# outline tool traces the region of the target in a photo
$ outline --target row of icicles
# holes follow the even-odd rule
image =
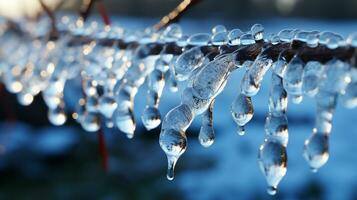
[[[65,27],[70,31],[54,41],[40,40],[28,31],[30,36],[20,37],[4,28],[1,39],[1,80],[10,92],[17,94],[18,100],[22,105],[31,105],[34,96],[41,92],[43,98],[49,109],[48,114],[49,121],[55,125],[64,125],[66,118],[63,90],[67,80],[81,77],[83,98],[81,98],[75,111],[72,115],[86,131],[95,132],[103,125],[109,128],[116,127],[130,138],[134,136],[136,125],[133,108],[135,95],[146,79],[148,87],[146,107],[141,116],[142,122],[148,131],[161,125],[161,116],[159,110],[160,97],[167,82],[172,92],[177,91],[177,81],[184,82],[185,87],[181,97],[181,103],[166,114],[162,122],[159,142],[168,159],[168,167],[167,178],[171,181],[174,177],[174,168],[178,159],[186,150],[187,140],[185,132],[196,116],[201,115],[201,128],[199,134],[199,142],[205,147],[212,145],[215,137],[213,126],[213,109],[215,98],[224,88],[231,72],[239,68],[245,71],[238,94],[231,106],[231,114],[238,127],[238,134],[244,135],[244,126],[252,119],[254,111],[251,98],[258,93],[262,80],[267,70],[272,69],[271,85],[268,102],[269,110],[265,124],[265,139],[259,150],[259,165],[267,181],[269,194],[275,194],[279,183],[286,173],[287,161],[286,149],[288,142],[288,125],[286,113],[289,99],[294,103],[300,103],[305,95],[315,99],[317,110],[315,125],[309,138],[305,141],[304,156],[314,171],[326,163],[328,156],[328,138],[332,127],[331,123],[338,96],[346,107],[352,108],[357,106],[357,73],[350,63],[335,59],[323,64],[316,61],[303,62],[298,53],[287,63],[282,53],[274,63],[263,48],[254,61],[245,61],[242,66],[235,60],[237,52],[219,55],[211,60],[199,47],[210,45],[227,45],[240,47],[264,40],[274,45],[281,43],[290,43],[294,40],[305,42],[311,49],[323,44],[330,49],[347,46],[357,47],[357,35],[352,35],[346,40],[336,34],[328,32],[289,30],[285,29],[267,38],[263,37],[264,28],[258,24],[253,25],[250,31],[244,33],[239,29],[227,30],[223,25],[214,26],[211,34],[201,33],[188,36],[183,35],[180,27],[174,24],[159,32],[148,29],[143,32],[127,32],[120,28],[113,28],[98,32],[98,26],[94,23],[88,26],[75,26],[68,17],[62,17],[61,27]],[[107,38],[117,38],[126,41],[137,41],[141,45],[121,49],[115,44],[111,46],[101,46],[95,41],[82,45],[67,45],[74,35],[92,35],[98,39]],[[181,55],[173,55],[162,53],[155,55],[147,54],[152,42],[161,43],[174,42],[184,50]]]

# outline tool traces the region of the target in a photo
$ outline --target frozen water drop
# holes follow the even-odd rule
[[[115,100],[112,96],[108,95],[104,95],[106,96],[102,96],[99,100],[98,107],[98,109],[102,115],[103,115],[107,118],[111,118],[114,112],[117,107],[117,104]]]
[[[224,55],[219,57],[205,65],[202,70],[201,70],[196,74],[192,84],[193,92],[196,97],[203,99],[208,99],[217,95],[221,90],[225,84],[228,76],[231,71],[234,67],[233,56],[229,55]]]
[[[168,180],[172,181],[174,178],[174,172],[175,166],[177,162],[177,158],[173,156],[167,156],[168,162],[167,174],[166,176]]]
[[[193,48],[188,50],[183,53],[178,57],[174,66],[174,73],[177,80],[182,81],[187,79],[190,75],[192,71],[203,64],[204,59],[204,55],[202,52],[200,47],[195,47]]]
[[[256,59],[250,67],[248,71],[245,73],[241,82],[241,92],[247,96],[255,96],[258,92],[260,88],[261,84],[262,81],[265,74],[272,64],[272,60],[268,58],[264,55],[263,51]]]
[[[292,97],[297,96],[301,96],[302,92],[302,75],[304,67],[304,62],[298,57],[300,56],[295,55],[286,67],[285,74],[283,78],[283,84],[284,88],[288,94],[288,95]],[[299,98],[296,99],[294,98],[291,99],[299,100]]]
[[[160,125],[161,121],[161,118],[160,113],[158,109],[154,107],[146,107],[142,116],[142,120],[143,124],[147,130],[151,130],[155,128]]]
[[[284,146],[287,146],[288,142],[288,123],[286,115],[275,116],[271,114],[269,114],[266,119],[265,123],[265,127],[266,136],[269,137],[269,140],[273,140],[278,141]]]
[[[216,25],[216,26],[212,28],[212,34],[215,34],[223,32],[227,32],[227,30],[225,26],[221,25]]]
[[[201,128],[199,134],[199,141],[202,146],[207,147],[211,146],[213,144],[215,137],[213,126],[213,110],[214,100],[213,100],[208,108],[202,115],[202,123]]]
[[[228,40],[227,33],[225,32],[219,32],[213,35],[211,40],[213,45],[214,45],[218,46],[227,44]]]
[[[277,192],[277,188],[276,188],[272,186],[268,186],[267,189],[267,193],[270,195],[275,195]]]
[[[213,127],[211,126],[205,125],[200,128],[199,136],[199,140],[200,144],[204,147],[208,147],[212,145],[214,141],[215,137]]]
[[[321,74],[322,74],[323,68],[321,64],[319,62],[315,61],[311,61],[307,63],[304,68],[302,78],[303,83],[302,84],[302,89],[303,93],[307,95],[312,97],[316,95],[318,91],[318,86]]]
[[[192,35],[188,38],[187,42],[189,45],[198,46],[203,46],[208,45],[211,39],[211,35],[206,33],[198,33],[193,35]]]
[[[237,131],[238,135],[243,136],[245,135],[245,127],[243,126],[239,126],[238,124]]]
[[[319,88],[334,93],[344,93],[347,86],[350,83],[351,79],[350,69],[350,65],[340,60],[336,59],[332,59],[327,63],[325,65],[323,77],[320,79],[319,84]]]
[[[327,161],[329,157],[328,148],[328,136],[324,134],[320,133],[314,133],[305,141],[304,152],[304,157],[308,162],[311,168],[317,169],[323,166]]]
[[[316,168],[310,167],[311,172],[316,173],[318,172],[318,169]]]
[[[260,24],[254,24],[251,28],[251,32],[254,37],[255,40],[258,41],[263,39],[264,27]]]
[[[240,44],[243,45],[250,45],[255,44],[255,40],[254,36],[250,33],[246,33],[242,35],[241,34],[240,40]]]
[[[351,45],[351,46],[356,48],[357,46],[357,33],[353,33],[349,35],[347,39],[347,43]]]
[[[285,76],[286,66],[287,68],[287,63],[285,59],[285,58],[280,55],[277,61],[275,61],[272,65],[273,72],[279,76],[283,78]]]
[[[296,32],[294,30],[288,29],[285,29],[281,30],[278,34],[278,35],[280,39],[280,41],[285,42],[286,42],[290,43],[293,39],[295,35]]]
[[[309,47],[314,48],[318,46],[319,41],[318,36],[318,32],[316,32],[312,31],[311,33],[310,31],[306,38],[306,43]]]
[[[357,82],[351,82],[347,87],[344,95],[340,97],[345,107],[349,108],[353,108],[357,107]]]
[[[187,139],[183,131],[179,131],[172,129],[162,129],[160,134],[160,138],[159,140],[160,146],[165,153],[166,153],[168,161],[168,168],[167,179],[172,180],[174,176],[174,168],[179,157],[185,152],[187,144]]]
[[[20,92],[19,94],[18,92],[17,99],[18,101],[21,105],[26,106],[30,105],[33,101],[34,100],[34,96],[32,94],[24,92]]]
[[[172,42],[177,40],[181,38],[182,36],[182,31],[181,27],[177,24],[172,24],[168,26],[163,32],[163,37],[166,42]]]
[[[285,113],[287,109],[288,100],[287,99],[287,94],[284,88],[283,89],[282,78],[277,75],[273,73],[272,76],[272,83],[269,94],[269,112],[275,115],[280,115]]]
[[[236,46],[234,45],[239,45],[241,44],[240,39],[240,38],[243,34],[243,32],[239,29],[233,29],[229,32],[228,36],[229,44],[230,45]]]
[[[303,98],[303,96],[301,95],[291,95],[290,98],[291,98],[291,102],[293,102],[295,104],[300,104],[302,102]]]
[[[283,145],[278,142],[272,141],[267,140],[260,148],[258,159],[259,165],[262,172],[265,176],[268,185],[273,187],[276,188],[279,183],[285,175],[287,170],[287,156],[286,149]]]
[[[254,111],[252,103],[251,98],[246,96],[243,94],[239,94],[231,106],[231,110],[232,116],[234,120],[238,125],[239,126],[243,126],[249,122],[252,118],[254,113]]]
[[[58,126],[63,125],[66,121],[67,118],[65,113],[64,110],[63,106],[58,106],[57,108],[53,109],[49,109],[48,114],[48,118],[51,123],[56,126]]]
[[[193,114],[191,109],[188,105],[184,104],[181,104],[168,112],[163,120],[162,129],[166,129],[183,130],[185,131],[191,123],[193,119]]]
[[[96,113],[87,112],[83,114],[81,122],[82,127],[85,131],[90,132],[95,132],[99,130],[100,128],[100,119],[97,113]]]
[[[276,34],[271,34],[269,40],[271,43],[271,44],[276,45],[280,42],[280,40],[279,36],[275,35]]]

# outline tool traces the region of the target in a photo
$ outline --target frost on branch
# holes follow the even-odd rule
[[[1,80],[9,91],[16,94],[20,103],[25,106],[30,105],[35,95],[41,94],[49,109],[48,116],[51,123],[55,125],[62,125],[66,122],[65,105],[63,93],[67,81],[73,79],[81,82],[82,96],[72,116],[77,120],[86,131],[95,132],[103,126],[118,129],[126,134],[128,138],[133,138],[136,129],[137,119],[141,119],[148,131],[161,125],[159,144],[167,156],[168,164],[167,178],[173,180],[175,164],[187,148],[186,130],[197,116],[201,115],[201,128],[198,138],[203,147],[208,147],[213,144],[215,138],[213,126],[213,110],[215,99],[224,89],[231,73],[236,69],[245,72],[231,107],[232,118],[237,125],[237,132],[242,136],[245,132],[244,126],[252,120],[254,113],[254,99],[268,70],[272,71],[270,92],[267,101],[269,110],[265,124],[265,138],[259,150],[258,162],[262,172],[266,178],[269,194],[275,194],[279,183],[285,175],[287,170],[288,120],[286,114],[289,101],[299,105],[305,95],[314,98],[316,105],[316,119],[311,135],[304,143],[304,157],[314,172],[328,161],[328,139],[332,129],[332,119],[338,97],[348,109],[357,107],[357,84],[356,61],[357,34],[345,39],[333,32],[304,31],[287,29],[265,38],[263,26],[258,24],[252,26],[250,31],[244,32],[239,29],[228,30],[222,25],[215,26],[210,33],[199,33],[188,36],[183,34],[180,26],[173,24],[163,30],[149,29],[142,31],[132,32],[116,27],[101,27],[97,23],[85,24],[75,24],[69,17],[64,17],[59,26],[59,37],[54,38],[31,26],[42,26],[44,22],[28,25],[25,21],[17,27],[2,25],[0,72]],[[177,91],[177,81],[182,83],[181,103],[164,115],[158,109],[165,84],[169,86],[173,91]],[[141,118],[134,115],[135,96],[140,88],[145,82],[148,86],[145,110],[141,112]]]

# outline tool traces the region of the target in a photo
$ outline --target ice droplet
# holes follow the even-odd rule
[[[255,40],[258,41],[263,39],[264,27],[260,24],[254,24],[251,28],[251,32],[254,37]]]
[[[318,90],[318,88],[319,80],[322,74],[323,68],[321,64],[319,62],[315,61],[309,61],[311,62],[307,62],[304,68],[302,78],[302,89],[303,93],[311,97],[315,96],[317,94]]]
[[[88,132],[95,132],[99,130],[100,128],[100,119],[98,114],[97,113],[85,112],[82,117],[81,124],[83,129]]]
[[[328,148],[328,135],[323,134],[316,132],[318,133],[314,133],[305,141],[304,150],[304,157],[308,162],[311,168],[315,170],[316,170],[323,166],[327,161],[329,157]]]
[[[274,73],[273,72],[272,77],[271,86],[269,94],[269,112],[275,115],[281,115],[286,113],[288,103],[287,94],[284,88],[283,87],[282,78],[277,75]]]
[[[344,95],[340,97],[345,107],[349,108],[353,108],[357,107],[357,82],[351,82],[347,87]]]
[[[226,32],[219,32],[215,34],[214,34],[211,39],[213,45],[220,46],[220,45],[224,45],[228,43],[228,37]]]
[[[48,118],[51,123],[56,126],[60,126],[64,124],[65,123],[67,118],[65,112],[64,113],[64,108],[62,104],[61,105],[54,109],[49,109],[48,112]]]
[[[267,189],[267,193],[270,195],[275,195],[277,191],[277,188],[276,188],[272,186],[268,186]]]
[[[211,35],[206,33],[197,33],[192,35],[188,38],[187,42],[189,45],[198,46],[203,46],[208,45],[211,39]]]
[[[287,157],[286,148],[278,142],[274,141],[271,141],[267,140],[260,148],[258,159],[259,165],[261,170],[265,176],[268,184],[268,188],[273,188],[277,188],[277,186],[281,180],[285,175],[287,171]]]
[[[264,50],[256,59],[250,67],[248,71],[244,74],[241,84],[241,92],[245,95],[250,97],[255,96],[258,92],[260,88],[261,82],[262,81],[265,74],[272,64],[272,60],[268,58],[264,54]]]
[[[117,107],[117,104],[113,96],[107,94],[99,98],[98,109],[102,115],[103,115],[107,118],[111,118],[112,117],[114,112]]]
[[[254,113],[254,111],[252,103],[251,98],[246,96],[243,94],[239,94],[231,106],[231,110],[232,116],[234,120],[237,124],[239,126],[244,128],[243,126],[247,124],[252,118]]]
[[[211,146],[213,144],[215,137],[213,126],[213,110],[214,100],[213,100],[210,105],[208,109],[202,114],[202,123],[199,134],[199,141],[202,146],[207,147]]]
[[[246,33],[242,35],[241,34],[240,40],[240,44],[243,45],[250,45],[255,44],[255,40],[254,36],[250,33]]]
[[[179,131],[172,129],[162,129],[160,134],[160,138],[159,140],[160,146],[167,156],[168,162],[167,178],[172,181],[174,177],[174,169],[177,161],[180,156],[185,152],[187,144],[187,139],[183,131]]]
[[[298,55],[295,55],[292,59],[288,64],[285,71],[285,75],[283,79],[283,84],[284,88],[288,94],[288,95],[292,97],[293,103],[300,103],[302,99],[302,75],[304,67],[304,62],[300,59]]]
[[[229,32],[228,36],[229,44],[230,45],[236,46],[234,45],[239,45],[241,44],[240,39],[240,38],[243,34],[243,32],[239,29],[233,29]]]
[[[269,114],[266,119],[265,123],[265,127],[266,137],[269,137],[269,140],[278,141],[284,146],[287,146],[288,142],[288,123],[286,115],[278,115],[278,116],[271,114]]]
[[[245,127],[243,126],[239,126],[238,124],[237,131],[238,135],[242,136],[245,135]]]
[[[143,124],[147,130],[151,130],[155,128],[160,125],[161,121],[161,117],[160,113],[158,109],[154,107],[146,107],[144,111],[142,116],[142,120]]]
[[[223,32],[227,32],[227,30],[225,26],[221,25],[217,25],[213,27],[212,30],[212,34],[215,34]]]

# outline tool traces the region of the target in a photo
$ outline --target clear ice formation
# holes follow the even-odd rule
[[[55,126],[63,125],[67,119],[65,103],[63,94],[67,80],[75,79],[81,81],[82,96],[79,100],[72,117],[88,132],[96,132],[104,126],[108,128],[117,128],[129,138],[133,138],[137,123],[134,114],[134,103],[136,94],[143,84],[147,84],[147,95],[145,108],[141,116],[141,120],[146,129],[150,130],[161,126],[159,142],[168,159],[167,178],[172,181],[176,163],[187,147],[186,131],[196,116],[201,115],[201,126],[198,136],[199,143],[204,147],[210,147],[215,139],[213,123],[213,110],[215,99],[223,90],[232,71],[239,69],[245,71],[236,96],[231,105],[231,113],[240,135],[244,134],[247,123],[253,119],[254,110],[253,105],[254,96],[259,92],[264,75],[271,69],[271,81],[268,103],[269,110],[265,123],[265,139],[259,149],[258,163],[268,185],[267,192],[272,195],[276,193],[278,185],[287,172],[288,121],[287,116],[288,98],[294,103],[300,103],[305,95],[316,101],[316,117],[311,136],[305,140],[303,155],[312,170],[316,171],[327,162],[329,155],[328,139],[332,129],[332,120],[338,98],[346,108],[357,108],[357,79],[356,60],[357,34],[352,34],[346,39],[335,33],[285,29],[268,37],[264,37],[264,27],[258,23],[245,32],[239,29],[228,30],[222,25],[213,26],[211,33],[198,33],[190,36],[184,35],[179,25],[174,24],[157,31],[150,28],[143,31],[131,32],[118,27],[103,28],[96,22],[82,24],[66,19],[61,20],[60,25],[63,31],[58,39],[49,39],[46,32],[26,25],[26,21],[20,22],[20,26],[28,35],[24,37],[1,25],[0,77],[7,90],[17,95],[18,102],[26,107],[31,104],[35,96],[41,94],[48,108],[48,119]],[[351,59],[340,59],[333,57],[323,61],[306,58],[299,48],[307,48],[311,51],[319,47],[326,47],[327,50],[352,49],[354,53]],[[173,92],[178,91],[178,86],[182,85],[181,103],[164,115],[160,114],[159,106],[165,85]],[[250,52],[255,47],[255,58],[246,59],[245,53]],[[77,43],[76,38],[92,36],[91,40]],[[270,48],[281,47],[277,55],[272,57]],[[43,20],[35,26],[43,26]]]

